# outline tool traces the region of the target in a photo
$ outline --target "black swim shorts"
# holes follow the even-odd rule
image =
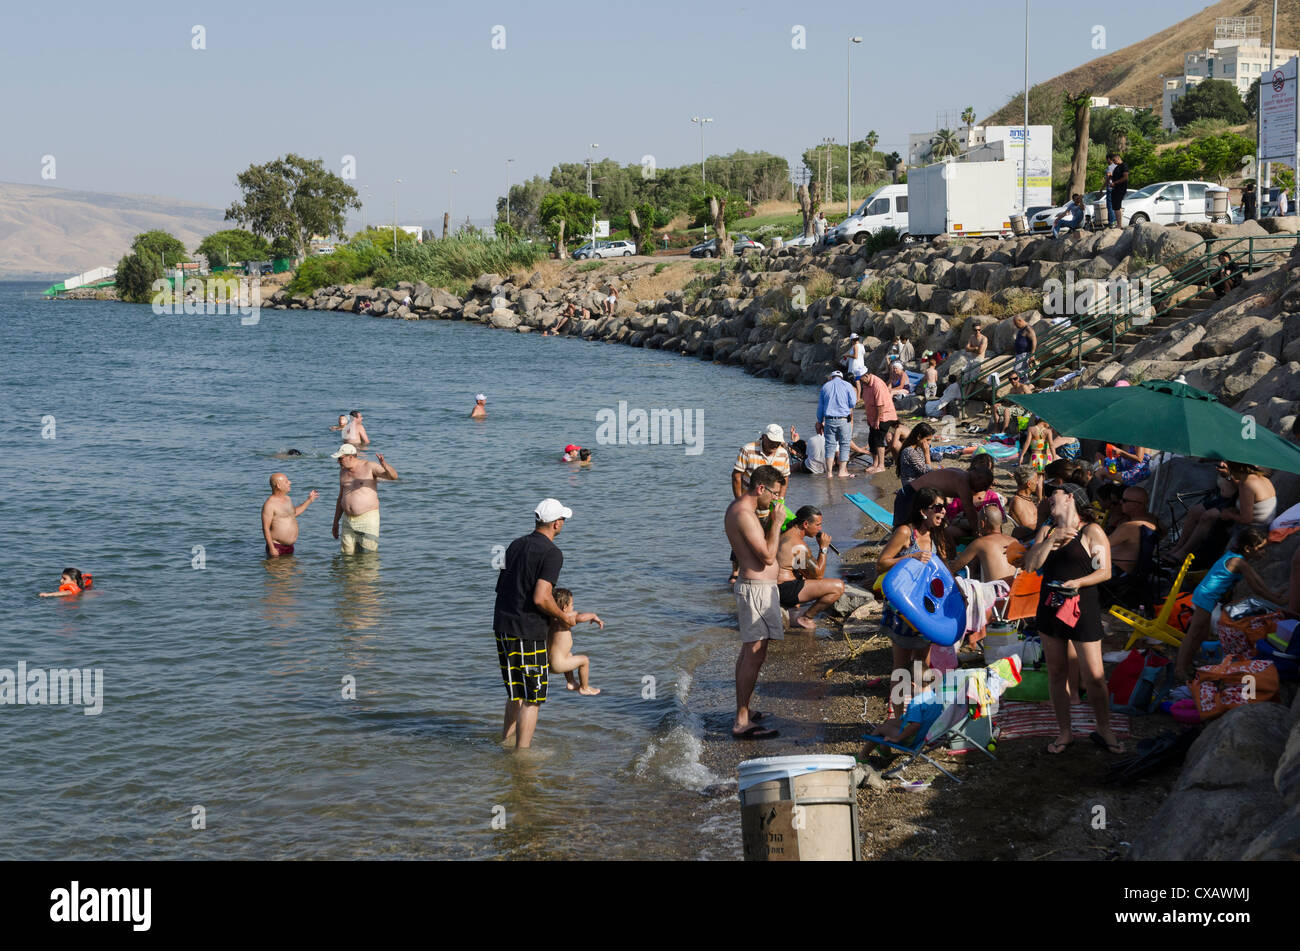
[[[510,700],[521,700],[527,703],[544,703],[547,698],[549,659],[545,640],[527,640],[496,633],[496,641],[501,674]]]
[[[797,578],[792,580],[779,583],[778,588],[781,608],[795,608],[800,602],[798,596],[804,584],[804,579]]]

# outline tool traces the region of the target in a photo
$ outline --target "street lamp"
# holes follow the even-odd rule
[[[701,143],[701,174],[702,184],[706,184],[705,173],[704,131],[705,124],[715,121],[712,117],[706,117],[694,116],[691,121],[698,124],[700,129]]]
[[[1022,205],[1020,210],[1022,214],[1027,210],[1027,188],[1028,174],[1027,163],[1029,108],[1029,70],[1028,65],[1029,43],[1029,0],[1025,0],[1025,35],[1024,58],[1024,102],[1022,148],[1021,172],[1022,184]]]
[[[507,170],[506,208],[506,221],[508,227],[510,224],[510,164],[514,162],[515,158],[506,158]]]
[[[863,39],[861,36],[853,36],[848,38],[846,46],[846,139],[848,150],[848,158],[846,172],[847,193],[846,198],[847,213],[852,215],[851,152],[851,108],[850,55],[852,45],[861,43]]]
[[[393,200],[393,252],[395,258],[397,250],[397,243],[396,230],[397,232],[396,220],[397,186],[402,183],[402,179],[399,178],[394,181]]]
[[[452,181],[451,176],[458,175],[458,169],[453,168],[449,169],[448,188],[448,238],[454,233],[454,217],[452,209]]]
[[[591,171],[591,167],[593,159],[590,154],[586,160],[587,176],[587,195],[589,198],[593,197],[593,191]],[[590,143],[589,148],[593,151],[597,150],[600,146],[596,143]]]

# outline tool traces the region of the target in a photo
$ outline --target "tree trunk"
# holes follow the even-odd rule
[[[567,221],[561,217],[558,222],[558,236],[556,245],[557,251],[557,259],[563,260],[567,258],[567,253],[565,241],[565,232]]]
[[[732,255],[733,241],[726,233],[725,216],[726,199],[719,199],[715,197],[710,197],[709,206],[713,227],[717,241],[717,250],[719,258]]]
[[[652,236],[648,233],[648,229],[642,229],[636,209],[630,209],[628,214],[630,231],[638,253],[653,253]]]
[[[1088,159],[1090,115],[1090,91],[1086,91],[1074,99],[1075,123],[1076,137],[1071,179],[1070,194],[1086,194],[1086,183]],[[1028,169],[1024,171],[1027,176]]]
[[[813,218],[812,203],[807,185],[799,185],[797,192],[797,198],[803,220],[803,229],[802,233],[804,237],[811,237],[813,230]]]
[[[443,220],[442,236],[443,240],[449,237],[449,227],[450,223],[449,212],[445,212]]]

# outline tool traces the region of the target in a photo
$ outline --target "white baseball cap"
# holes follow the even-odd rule
[[[350,444],[343,444],[336,453],[331,454],[331,458],[337,459],[348,455],[353,456],[357,455],[357,451],[356,447]]]
[[[831,378],[838,378],[843,379],[844,376],[842,372],[838,370],[836,370],[831,373]]]
[[[543,523],[549,523],[559,519],[567,519],[572,517],[572,510],[564,506],[557,500],[553,498],[545,498],[537,506],[534,513],[536,521]]]
[[[486,402],[486,396],[481,393],[475,395],[475,400],[478,402]]]
[[[856,333],[851,333],[849,337],[849,339],[860,339],[860,335]]]
[[[774,423],[765,428],[762,435],[773,442],[784,444],[785,441],[783,429],[780,425]]]

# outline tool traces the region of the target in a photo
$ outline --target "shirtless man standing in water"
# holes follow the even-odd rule
[[[343,440],[357,448],[364,447],[370,443],[367,433],[363,424],[363,417],[360,411],[354,410],[350,412],[351,419],[343,431]]]
[[[775,501],[784,496],[786,480],[782,473],[770,465],[761,465],[751,474],[749,487],[726,509],[725,529],[738,563],[739,577],[733,589],[736,597],[741,648],[736,667],[736,715],[731,734],[738,739],[764,739],[776,737],[779,732],[755,724],[763,715],[750,710],[749,703],[771,639],[783,640],[784,627],[779,600],[778,583],[779,567],[777,557],[784,511]],[[773,507],[766,532],[757,515],[757,510]]]
[[[340,488],[335,510],[332,531],[333,537],[340,540],[340,551],[346,555],[354,554],[358,547],[364,552],[376,552],[378,546],[380,517],[377,490],[377,479],[396,480],[398,475],[381,454],[377,454],[377,463],[359,458],[355,447],[345,443],[332,457],[338,460],[340,469]],[[342,518],[344,522],[342,534],[339,527]]]
[[[261,513],[262,527],[268,559],[284,555],[292,555],[299,532],[297,518],[319,497],[316,489],[310,492],[305,502],[298,506],[294,506],[289,495],[291,482],[284,473],[276,472],[270,478],[271,495],[263,504]]]

